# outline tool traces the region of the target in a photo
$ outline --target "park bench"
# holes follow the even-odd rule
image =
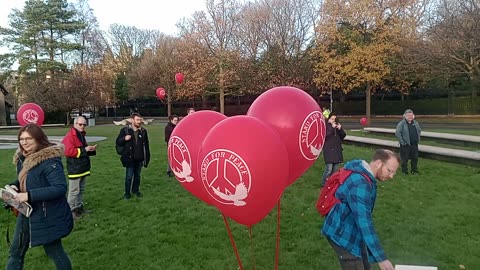
[[[421,137],[443,143],[458,145],[470,147],[480,148],[480,136],[444,133],[423,131],[421,133]],[[374,133],[394,135],[395,133],[395,129],[381,128],[365,128],[362,130],[369,132]]]
[[[476,166],[480,168],[480,152],[462,150],[447,148],[432,146],[423,145],[419,145],[419,156],[423,157],[452,162]],[[348,135],[344,138],[345,143],[350,144],[366,146],[376,146],[393,150],[398,152],[399,147],[399,143],[396,141],[364,137],[353,136]]]

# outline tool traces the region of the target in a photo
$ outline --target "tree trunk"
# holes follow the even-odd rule
[[[172,114],[171,97],[171,87],[168,87],[167,94],[167,107],[168,105],[167,112],[167,116],[170,116]]]
[[[6,116],[7,118],[6,111],[5,102],[5,98],[2,92],[0,90],[0,126],[6,126],[7,124],[7,123]]]
[[[70,124],[70,112],[66,112],[66,125],[69,126]]]
[[[202,105],[201,109],[206,109],[207,107],[207,103],[205,95],[202,95]]]
[[[370,126],[371,120],[371,88],[370,82],[367,82],[366,87],[366,112],[367,122],[367,126]]]
[[[223,64],[221,60],[219,70],[219,93],[220,109],[220,113],[224,114],[225,112],[224,98],[225,98],[224,82],[223,73]]]

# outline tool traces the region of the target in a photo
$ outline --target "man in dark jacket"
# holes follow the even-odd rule
[[[96,155],[96,145],[90,146],[87,144],[85,136],[86,135],[85,128],[87,124],[85,117],[79,116],[74,119],[74,125],[65,136],[62,142],[65,146],[64,153],[66,157],[69,182],[68,202],[70,206],[72,213],[74,219],[80,219],[85,210],[84,209],[83,196],[86,184],[86,178],[90,173],[91,165],[89,156]]]
[[[407,109],[404,113],[403,118],[397,125],[395,134],[399,141],[400,145],[400,151],[402,172],[406,175],[408,175],[408,160],[411,159],[411,174],[418,174],[418,146],[420,139],[421,133],[421,129],[419,123],[415,119],[415,115],[411,109]]]
[[[116,140],[116,145],[123,147],[123,151],[120,158],[123,166],[126,168],[125,189],[124,199],[130,199],[132,193],[139,197],[143,196],[140,191],[140,177],[142,166],[146,168],[150,160],[150,155],[148,135],[147,130],[141,126],[142,122],[141,116],[137,113],[133,113],[131,117],[131,125],[125,128],[122,128]]]

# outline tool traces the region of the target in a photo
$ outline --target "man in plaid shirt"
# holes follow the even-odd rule
[[[400,159],[397,154],[389,150],[384,149],[380,149],[375,152],[372,162],[368,163],[363,160],[353,160],[345,164],[345,169],[352,170],[353,172],[338,189],[334,195],[342,202],[335,205],[328,214],[323,224],[322,233],[327,239],[337,254],[341,266],[343,270],[366,270],[371,269],[370,263],[378,263],[380,270],[394,270],[392,263],[387,259],[374,228],[372,218],[372,214],[375,203],[377,188],[377,180],[384,181],[391,179],[395,175],[400,163]],[[366,174],[370,177],[370,181],[360,174],[361,173]]]

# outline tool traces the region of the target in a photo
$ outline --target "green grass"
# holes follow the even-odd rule
[[[119,161],[114,149],[114,140],[120,128],[112,126],[90,127],[88,131],[90,136],[107,136],[108,140],[99,142],[98,155],[92,158],[92,175],[88,179],[85,197],[86,207],[95,211],[76,223],[73,233],[64,240],[64,245],[72,260],[75,269],[226,269],[236,270],[238,266],[220,213],[191,195],[175,180],[165,178],[166,162],[166,146],[163,140],[163,125],[147,126],[151,142],[152,160],[149,168],[143,170],[141,188],[145,198],[126,201],[122,200],[125,171]],[[394,263],[405,264],[433,265],[443,269],[458,269],[461,263],[468,269],[477,269],[480,264],[479,251],[480,239],[480,176],[478,168],[424,159],[420,159],[419,168],[422,174],[417,176],[397,176],[391,181],[380,184],[374,218],[377,231],[388,256]],[[318,194],[324,162],[320,158],[306,174],[285,190],[281,203],[281,243],[279,269],[339,269],[334,253],[319,231],[323,221],[314,208]],[[252,228],[253,238],[249,239],[248,228],[229,221],[245,269],[253,269],[253,260],[257,269],[273,269],[275,245],[276,208],[270,215]],[[26,257],[26,269],[46,270],[54,268],[40,247],[30,249]],[[0,150],[0,166],[2,186],[15,178],[15,171],[10,159],[15,150]],[[346,145],[344,153],[347,160],[354,158],[371,159],[372,149],[356,147]],[[14,219],[8,212],[0,212],[0,230],[3,236],[7,225],[13,231]],[[0,264],[5,265],[8,249],[6,243],[0,243]],[[47,129],[48,135],[62,135],[66,133],[66,128]]]

